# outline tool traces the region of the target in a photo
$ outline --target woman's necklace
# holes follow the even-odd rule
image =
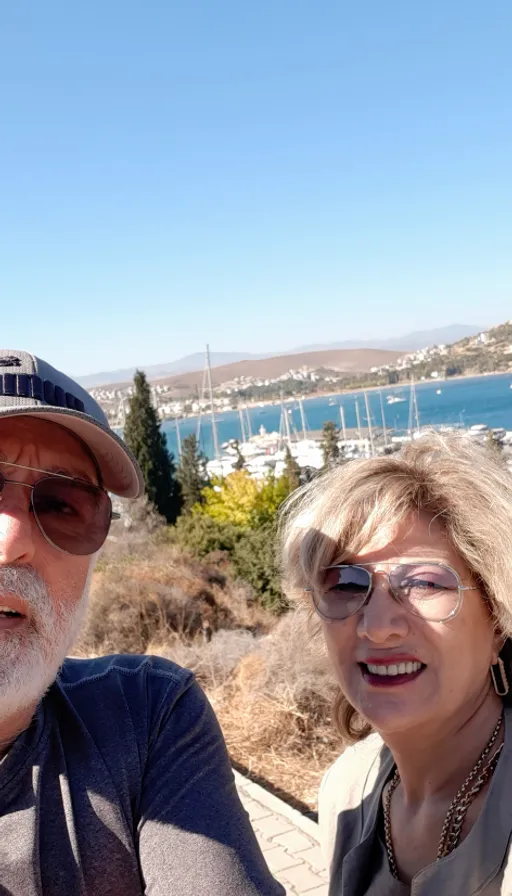
[[[501,715],[492,734],[490,739],[472,770],[458,791],[448,810],[443,825],[436,858],[439,860],[454,850],[459,843],[462,827],[469,807],[480,791],[492,775],[496,766],[503,746],[502,742],[486,764],[486,761],[498,737],[503,721],[503,716]],[[392,875],[400,880],[392,842],[390,809],[392,796],[400,781],[399,769],[395,769],[395,773],[389,784],[384,796],[383,806],[385,842],[389,865]]]

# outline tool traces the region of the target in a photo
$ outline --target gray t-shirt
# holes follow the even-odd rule
[[[19,736],[0,765],[0,896],[216,896],[282,896],[284,890],[270,875],[244,810],[238,799],[224,741],[212,709],[191,673],[162,658],[123,654],[88,660],[67,659],[56,681],[41,702],[30,727]]]

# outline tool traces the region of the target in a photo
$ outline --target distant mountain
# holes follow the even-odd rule
[[[213,368],[222,367],[242,361],[257,361],[271,358],[317,352],[366,349],[405,352],[412,351],[436,344],[450,344],[482,332],[483,326],[455,324],[450,326],[429,330],[412,332],[406,335],[380,340],[348,340],[325,344],[314,344],[271,353],[211,352],[211,363]],[[156,365],[141,365],[150,380],[161,379],[203,370],[205,361],[204,352],[198,352],[170,362]],[[83,387],[89,389],[102,385],[106,386],[129,382],[133,379],[136,367],[98,373],[75,378]]]
[[[150,380],[160,379],[165,377],[202,369],[205,363],[205,352],[198,352],[184,357],[175,361],[156,365],[140,365]],[[86,389],[94,388],[95,386],[116,384],[133,380],[136,368],[128,368],[76,377],[77,381]],[[211,362],[213,367],[221,366],[240,361],[258,359],[267,356],[240,352],[211,352]]]
[[[285,353],[292,354],[306,352],[362,348],[368,348],[404,351],[412,351],[421,349],[432,345],[451,344],[465,338],[475,335],[483,330],[482,326],[456,324],[448,326],[429,330],[411,332],[406,335],[380,340],[351,340],[325,344],[318,344],[304,345]]]
[[[278,377],[292,369],[297,370],[304,366],[314,369],[334,370],[349,375],[368,371],[373,367],[395,364],[402,353],[396,351],[361,348],[363,349],[336,350],[269,356],[265,358],[245,360],[218,367],[212,368],[212,382],[214,386],[242,377],[254,377],[264,379]],[[202,369],[183,374],[174,375],[162,381],[181,394],[189,394],[196,388],[201,387],[202,377]]]

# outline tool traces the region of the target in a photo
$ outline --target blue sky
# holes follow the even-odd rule
[[[72,4],[65,0],[3,4],[0,21],[0,306],[3,313],[2,345],[32,350],[73,374],[168,361],[210,345],[215,350],[273,351],[313,342],[380,337],[456,322],[494,324],[511,317],[512,230],[511,5],[509,0],[412,3],[408,0],[318,0],[153,0]]]

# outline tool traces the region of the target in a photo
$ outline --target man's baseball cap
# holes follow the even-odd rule
[[[25,351],[0,349],[0,418],[28,415],[56,423],[77,435],[88,447],[96,459],[103,481],[103,486],[109,491],[122,497],[132,498],[140,496],[144,490],[143,478],[136,459],[120,437],[110,428],[106,415],[89,393],[73,380],[44,361]]]

